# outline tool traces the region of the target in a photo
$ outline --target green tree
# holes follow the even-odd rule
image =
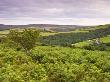
[[[12,41],[16,43],[18,45],[19,45],[25,50],[26,54],[30,55],[28,54],[30,54],[30,50],[36,45],[36,43],[38,40],[40,33],[40,31],[35,29],[29,28],[27,29],[25,29],[21,31],[17,30],[10,30],[9,35],[8,33],[8,38]]]

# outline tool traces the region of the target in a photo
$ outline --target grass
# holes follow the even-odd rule
[[[101,38],[100,37],[101,42],[106,43],[110,43],[110,36],[105,37]]]
[[[73,44],[76,46],[74,47],[80,47],[81,48],[85,46],[87,46],[92,43],[88,40],[86,41],[85,41]]]
[[[88,41],[85,41],[74,44],[76,48],[77,47],[80,47],[81,48],[85,46],[89,46],[87,45],[91,44],[91,41],[87,40]],[[108,34],[108,36],[100,38],[100,42],[105,43],[110,43],[110,36]]]
[[[67,32],[41,32],[41,36],[45,36],[54,35],[60,33],[68,33],[72,32],[72,33],[85,32],[90,32],[85,30],[80,30],[76,29],[78,30]],[[4,31],[0,31],[0,35],[5,35],[9,33],[9,30],[2,30]],[[16,29],[19,30],[23,30],[21,29]]]
[[[0,35],[4,34],[8,34],[9,32],[9,30],[2,30],[4,31],[0,31]]]
[[[58,34],[59,33],[54,32],[50,33],[52,32],[41,32],[40,36],[41,35],[42,36],[46,36]]]

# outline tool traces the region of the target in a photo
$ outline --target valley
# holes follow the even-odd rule
[[[31,27],[27,28],[19,28],[15,29],[5,30],[2,29],[0,32],[0,82],[110,82],[110,25],[109,24],[105,25],[88,27],[76,28],[70,31],[66,32],[56,31],[44,30],[40,30],[39,40],[37,41],[34,37],[38,36],[37,35],[33,36],[35,31],[37,32],[38,28],[33,28],[29,29]],[[27,50],[29,46],[30,52],[29,54],[25,52],[25,47]],[[30,41],[34,41],[34,39],[36,40],[35,44]],[[23,45],[19,45],[21,41]],[[31,49],[30,46],[34,46]],[[19,44],[16,45],[17,41]],[[15,32],[14,35],[13,36],[13,32]],[[28,30],[24,30],[24,29],[28,29]],[[28,32],[30,33],[28,36]],[[31,43],[33,44],[35,45],[31,45]],[[24,37],[21,36],[23,35]]]

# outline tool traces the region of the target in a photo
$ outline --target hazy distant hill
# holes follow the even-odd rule
[[[8,25],[0,24],[0,30],[4,30],[14,28],[28,28],[32,27],[40,29],[50,30],[54,31],[63,32],[61,31],[65,32],[73,30],[73,29],[85,27],[86,26],[72,25],[62,25],[48,24],[36,24],[22,25]]]

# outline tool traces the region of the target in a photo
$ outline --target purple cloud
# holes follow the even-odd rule
[[[25,20],[23,23],[28,24],[29,22],[29,20],[31,20],[30,23],[39,23],[38,21],[45,20],[45,23],[51,19],[51,23],[56,23],[55,21],[61,22],[61,24],[65,24],[65,21],[66,19],[66,24],[70,24],[71,19],[75,19],[73,20],[72,20],[71,24],[78,23],[74,20],[83,19],[85,22],[85,19],[89,21],[91,21],[96,19],[100,20],[99,19],[103,21],[103,20],[107,20],[107,24],[108,23],[108,19],[110,16],[110,10],[109,12],[110,7],[110,5],[109,7],[110,1],[108,0],[0,0],[0,16],[0,23],[13,23],[18,24],[19,21],[21,21]],[[93,24],[100,24],[96,21],[94,22],[90,22]],[[82,24],[81,20],[78,24]],[[15,20],[15,22],[11,21],[14,20]],[[60,20],[63,19],[65,19],[64,20]],[[5,21],[3,22],[1,22],[1,21]],[[101,23],[103,23],[102,21]],[[25,19],[28,19],[26,20]],[[33,20],[35,21],[32,21]],[[35,22],[36,21],[38,22]],[[104,23],[105,25],[105,22]]]

